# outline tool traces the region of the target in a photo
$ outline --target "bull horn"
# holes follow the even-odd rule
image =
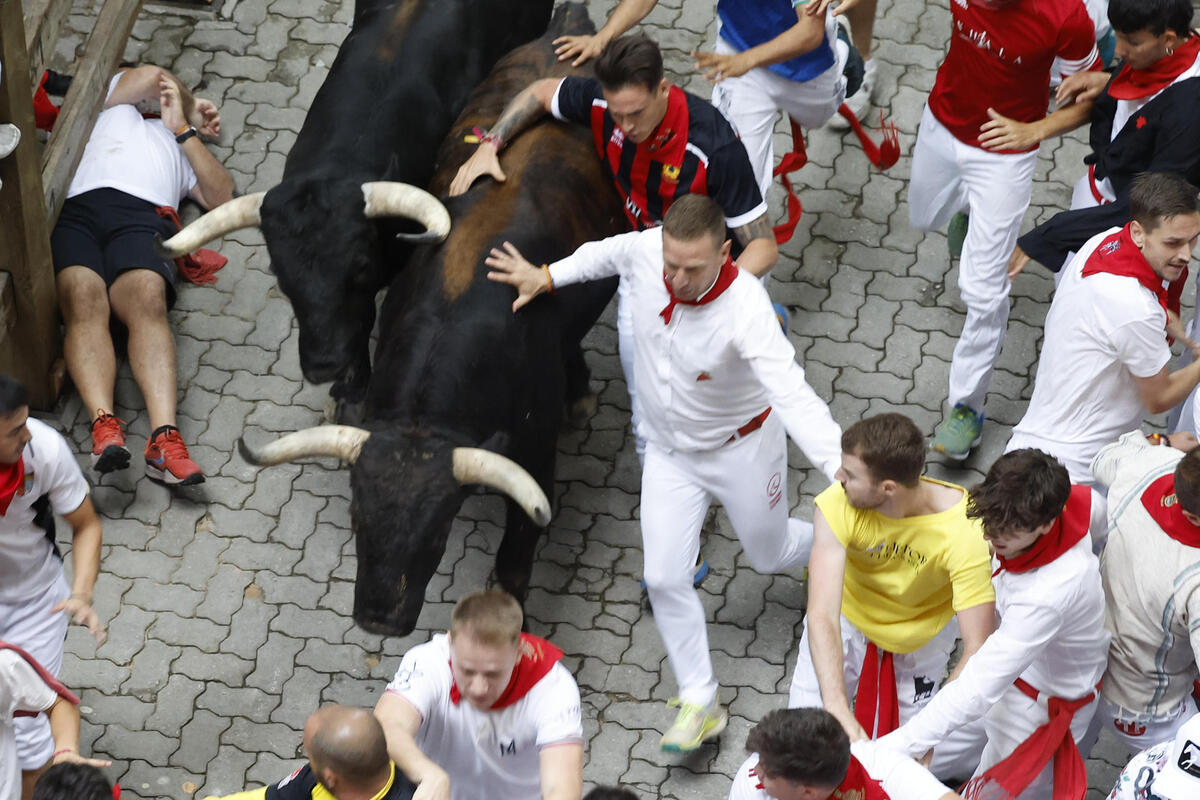
[[[287,434],[259,448],[253,448],[239,437],[239,450],[246,461],[257,466],[269,466],[309,457],[332,456],[351,464],[356,461],[364,444],[370,435],[369,431],[357,427],[340,425],[323,425]]]
[[[453,475],[461,485],[480,484],[493,488],[504,493],[514,500],[539,527],[548,525],[550,518],[550,504],[540,486],[526,470],[512,460],[488,450],[476,448],[456,447],[453,451]]]
[[[155,241],[155,249],[161,257],[173,259],[195,251],[205,244],[237,230],[259,226],[261,222],[260,209],[265,192],[257,192],[233,199],[206,213],[164,242]]]
[[[451,227],[450,215],[442,203],[435,196],[413,186],[399,182],[379,181],[362,184],[365,205],[364,213],[367,218],[392,217],[403,217],[412,219],[422,224],[427,229],[424,234],[399,234],[396,238],[416,243],[436,243],[446,239]]]

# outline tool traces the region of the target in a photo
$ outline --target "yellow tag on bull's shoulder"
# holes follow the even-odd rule
[[[476,144],[480,143],[481,139],[478,135],[472,133],[465,135],[463,141],[466,143]]]

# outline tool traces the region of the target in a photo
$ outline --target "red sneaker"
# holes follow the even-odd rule
[[[121,428],[123,421],[104,411],[98,409],[97,417],[92,424],[93,448],[91,458],[93,468],[102,475],[112,471],[126,468],[130,464],[131,455],[125,444],[125,438]]]
[[[189,456],[188,451],[177,428],[173,426],[163,426],[152,434],[145,451],[146,473],[150,478],[171,485],[194,485],[204,482],[205,477],[201,469]]]

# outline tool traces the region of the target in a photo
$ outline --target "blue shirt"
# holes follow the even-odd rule
[[[739,51],[747,50],[771,40],[797,23],[797,17],[792,0],[718,0],[717,10],[721,23],[720,36]],[[770,65],[765,68],[790,80],[806,81],[816,77],[834,65],[835,58],[829,37],[825,34],[820,45],[809,52],[786,61]]]

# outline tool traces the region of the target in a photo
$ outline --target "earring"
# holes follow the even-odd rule
[[[1173,55],[1174,49],[1170,47],[1169,46],[1166,50],[1166,54],[1167,56],[1171,56]]]

